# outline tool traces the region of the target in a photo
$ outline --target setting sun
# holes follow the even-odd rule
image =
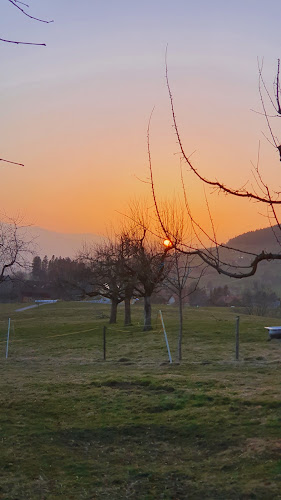
[[[164,247],[165,245],[168,249],[168,247],[172,247],[173,245],[173,243],[168,239],[166,239],[163,241]]]

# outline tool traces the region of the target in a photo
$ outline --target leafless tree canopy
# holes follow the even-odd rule
[[[130,307],[131,298],[144,298],[144,330],[151,330],[151,295],[156,292],[169,270],[169,264],[165,265],[167,249],[157,242],[150,241],[148,230],[137,228],[124,231],[113,240],[109,239],[103,243],[89,248],[84,248],[79,254],[78,259],[91,269],[90,279],[84,289],[84,293],[89,296],[102,296],[111,299],[111,311],[110,322],[115,324],[117,315],[117,305],[124,300],[125,306],[125,326],[131,324]]]
[[[150,122],[147,135],[150,180],[156,215],[160,227],[164,236],[172,241],[173,245],[178,251],[188,255],[197,255],[199,259],[222,274],[239,279],[254,275],[260,262],[264,261],[281,260],[281,235],[278,234],[281,229],[281,225],[278,218],[278,208],[281,204],[280,193],[279,189],[272,191],[261,174],[258,161],[254,168],[255,187],[252,191],[243,186],[237,189],[231,187],[216,179],[208,178],[201,174],[199,170],[195,167],[191,158],[186,152],[177,122],[172,90],[170,84],[166,59],[166,79],[173,125],[182,162],[203,185],[211,187],[213,192],[220,193],[233,197],[246,199],[250,202],[254,201],[267,209],[269,223],[272,227],[277,242],[280,247],[280,252],[261,251],[256,253],[243,251],[218,242],[216,235],[214,223],[207,198],[205,200],[210,220],[211,232],[201,225],[196,215],[192,212],[185,187],[182,172],[181,174],[182,192],[187,216],[193,233],[197,241],[196,246],[191,240],[187,241],[176,236],[170,231],[169,226],[162,216],[159,206],[159,201],[156,196],[150,148]],[[269,140],[281,159],[281,144],[274,131],[274,120],[281,117],[280,96],[281,92],[280,85],[280,61],[278,59],[276,75],[273,86],[274,91],[272,96],[269,91],[263,77],[263,65],[258,63],[259,83],[259,92],[262,109],[261,113],[265,118],[269,134]],[[268,111],[271,106],[273,113]],[[207,240],[208,244],[202,242]]]
[[[90,271],[88,283],[84,287],[84,293],[91,297],[100,296],[105,297],[111,300],[111,308],[110,323],[115,323],[117,318],[117,308],[118,304],[127,298],[131,299],[133,293],[132,278],[126,266],[126,263],[130,257],[129,250],[120,239],[112,240],[109,239],[100,244],[97,244],[91,247],[84,247],[79,254],[78,259],[86,265]],[[128,323],[131,321],[129,317]]]
[[[2,217],[0,224],[0,284],[7,280],[12,280],[15,273],[29,265],[30,257],[32,253],[32,241],[26,237],[24,225],[23,227],[19,221],[5,218],[4,222]]]

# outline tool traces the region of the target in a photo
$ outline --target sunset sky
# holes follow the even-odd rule
[[[165,50],[167,43],[169,75],[180,132],[187,155],[191,155],[196,167],[209,178],[217,178],[237,188],[252,180],[252,162],[256,163],[260,140],[260,168],[266,180],[275,188],[279,188],[276,173],[280,166],[279,158],[264,136],[268,132],[264,118],[250,109],[261,111],[258,90],[257,57],[264,58],[264,76],[271,91],[278,59],[281,55],[281,0],[240,0],[233,2],[222,0],[81,0],[30,0],[31,15],[55,20],[52,24],[39,23],[26,18],[6,0],[1,2],[1,38],[46,43],[46,47],[25,46],[0,43],[1,71],[1,112],[0,157],[25,164],[23,168],[1,162],[1,212],[13,216],[21,213],[29,223],[56,231],[103,233],[118,216],[115,212],[124,212],[129,198],[150,195],[149,184],[140,181],[148,178],[146,131],[151,110],[155,106],[151,127],[151,148],[157,195],[161,197],[180,195],[180,155],[173,128],[165,77]],[[266,214],[257,204],[239,203],[222,195],[207,194],[219,238],[225,240],[242,232],[268,226]],[[209,224],[203,190],[190,173],[185,172],[186,189],[193,211],[201,222]]]

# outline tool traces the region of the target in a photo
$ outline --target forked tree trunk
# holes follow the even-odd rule
[[[181,294],[180,293],[178,298],[179,300],[179,326],[178,345],[178,361],[181,361],[182,357],[182,342],[183,324],[183,303]]]
[[[110,318],[109,323],[111,324],[115,324],[117,321],[117,310],[118,302],[116,300],[112,299],[111,302],[111,307]]]
[[[131,319],[131,310],[130,297],[125,297],[124,303],[125,307],[125,313],[124,322],[124,326],[129,326],[132,324]]]
[[[144,299],[144,326],[143,331],[148,331],[152,329],[151,320],[151,296],[145,296]]]

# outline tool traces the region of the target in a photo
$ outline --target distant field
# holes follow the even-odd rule
[[[281,499],[281,410],[280,397],[281,341],[268,342],[264,326],[278,324],[278,320],[240,315],[240,362],[235,362],[235,309],[186,308],[182,363],[170,365],[156,306],[153,313],[155,329],[151,332],[142,332],[142,309],[138,305],[133,308],[133,326],[124,328],[121,307],[119,324],[108,327],[109,306],[74,302],[63,302],[15,313],[18,305],[0,305],[0,500],[107,499],[223,499]],[[177,340],[177,308],[166,306],[162,308],[173,358],[176,352]],[[9,316],[12,320],[9,353],[9,359],[5,359],[7,326]],[[102,331],[107,324],[107,361],[103,361]]]

